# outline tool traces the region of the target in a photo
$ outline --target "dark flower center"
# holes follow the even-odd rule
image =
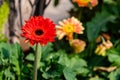
[[[43,31],[39,29],[40,30],[36,30],[35,33],[35,34],[39,36],[43,34],[44,32]]]

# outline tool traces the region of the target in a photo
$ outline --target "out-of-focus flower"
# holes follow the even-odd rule
[[[88,8],[92,9],[92,7],[96,6],[98,4],[98,0],[73,0],[73,2],[77,3],[79,7],[90,7]]]
[[[63,38],[65,35],[67,39],[68,40],[72,40],[73,38],[73,33],[82,34],[84,29],[84,27],[83,27],[81,22],[77,19],[74,17],[70,17],[72,18],[64,19],[64,20],[59,22],[60,25],[55,27],[57,28],[57,35],[59,40]]]
[[[26,24],[22,26],[22,33],[23,31],[22,35],[23,37],[27,37],[26,38],[25,42],[28,42],[29,41],[31,45],[34,45],[36,43],[41,43],[39,44],[44,45],[48,43],[49,42],[53,42],[54,40],[55,34],[56,36],[55,24],[51,21],[49,21],[51,20],[47,18],[45,19],[41,16],[33,16],[35,17],[31,17],[29,21],[26,21]]]
[[[111,41],[107,40],[106,42],[103,42],[103,45],[107,48],[105,49],[110,49],[113,45]]]
[[[101,45],[98,45],[95,51],[96,54],[98,55],[105,56],[106,54],[106,49],[104,45],[103,44],[99,44]]]
[[[95,51],[95,53],[99,55],[106,56],[106,50],[110,49],[113,45],[109,40],[106,41],[102,43],[103,44],[98,45]]]
[[[110,35],[106,33],[102,33],[102,36],[105,38],[103,39],[110,40],[111,36],[110,38]]]
[[[97,43],[102,42],[102,38],[104,38],[106,40],[110,40],[110,38],[111,38],[109,34],[105,33],[102,33],[96,40]]]
[[[85,41],[77,39],[73,39],[73,41],[72,39],[70,43],[71,47],[73,47],[75,53],[79,53],[83,51],[84,50],[86,45]]]

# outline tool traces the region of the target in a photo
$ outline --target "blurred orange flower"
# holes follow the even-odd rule
[[[108,39],[106,42],[105,40],[102,44],[98,45],[95,51],[95,53],[99,55],[106,56],[106,50],[110,49],[113,45]]]
[[[105,33],[102,33],[96,40],[97,44],[98,43],[102,41],[102,37],[103,38],[106,40],[110,40],[110,38],[111,38],[109,34]]]
[[[70,44],[73,48],[75,53],[79,53],[83,51],[84,50],[86,45],[85,41],[77,39],[75,39],[71,41]]]
[[[111,41],[107,40],[106,42],[103,42],[103,45],[107,48],[105,49],[110,49],[113,45]]]
[[[79,7],[90,7],[88,8],[92,9],[92,7],[96,6],[98,4],[98,0],[73,0],[73,2],[77,3]]]
[[[73,38],[73,33],[82,34],[84,29],[84,27],[83,27],[81,22],[76,18],[74,17],[70,17],[72,18],[64,19],[64,20],[59,22],[59,26],[56,26],[57,30],[57,33],[56,33],[58,37],[59,40],[63,38],[65,35],[67,39],[68,40],[72,40]]]

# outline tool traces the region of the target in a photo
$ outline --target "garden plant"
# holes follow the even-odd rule
[[[15,24],[10,24],[11,17],[10,13],[12,13],[13,7],[10,7],[10,3],[15,0],[1,0],[0,3],[0,80],[120,80],[120,0],[69,0],[73,6],[68,12],[70,16],[61,20],[56,23],[49,18],[44,17],[44,11],[49,5],[52,0],[50,0],[46,3],[47,0],[34,0],[35,6],[33,4],[33,9],[29,18],[29,19],[21,21],[22,19],[21,9],[19,9],[19,14],[20,23],[19,32],[15,31],[12,27],[9,27],[9,37],[3,32],[8,20],[8,26]],[[17,38],[17,42],[10,42],[13,37],[11,32],[12,30]],[[61,0],[53,0],[54,4],[54,8],[58,6]],[[27,44],[28,49],[24,50],[26,47]],[[36,3],[40,3],[39,5]],[[22,0],[17,0],[20,1]]]

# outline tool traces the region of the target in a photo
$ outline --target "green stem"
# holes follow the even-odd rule
[[[37,71],[40,65],[41,53],[42,55],[41,46],[38,44],[36,44],[36,50],[35,54],[34,67],[34,73],[33,80],[37,80]]]
[[[94,45],[92,41],[89,46],[89,56],[92,56],[93,52],[93,47]]]
[[[78,35],[76,33],[74,36],[75,39],[78,39]]]
[[[79,9],[78,19],[81,20],[82,16],[83,9],[81,9],[83,8]]]

